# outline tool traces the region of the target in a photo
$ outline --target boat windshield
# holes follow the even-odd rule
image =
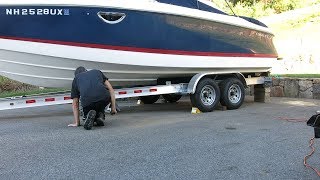
[[[188,8],[197,9],[210,12],[221,14],[227,14],[221,10],[212,2],[208,0],[157,0],[157,1],[162,3],[171,4],[179,6],[188,7]]]

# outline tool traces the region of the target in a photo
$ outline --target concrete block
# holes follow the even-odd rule
[[[250,89],[251,91],[250,87],[246,87],[248,88],[245,88],[245,95],[250,96],[251,94],[251,93]]]
[[[246,97],[247,96],[253,96],[254,94],[254,87],[255,86],[252,85],[248,86],[245,90]]]
[[[262,85],[255,85],[254,88],[254,101],[257,102],[270,102],[270,91],[271,93],[270,87],[265,87]]]

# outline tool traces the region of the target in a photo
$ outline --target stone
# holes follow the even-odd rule
[[[299,91],[299,98],[304,98],[313,99],[313,91],[312,93],[313,88],[312,87],[310,88],[305,91]]]
[[[279,87],[280,86],[284,87],[286,79],[282,78],[281,78],[279,83]]]
[[[320,94],[313,94],[313,99],[320,99]]]
[[[313,89],[313,99],[320,99],[320,84],[314,84]]]
[[[313,84],[320,84],[320,78],[314,78],[313,80]]]
[[[294,79],[286,79],[285,83],[284,84],[284,93],[285,97],[289,97],[296,98],[299,96],[299,81]]]
[[[314,84],[313,87],[313,93],[320,94],[320,84]]]
[[[312,89],[313,85],[313,84],[312,80],[306,79],[303,79],[299,80],[299,98],[304,98],[313,99],[313,91],[312,93],[313,87]]]
[[[280,82],[280,78],[276,77],[272,78],[272,85],[275,86],[279,86]]]
[[[299,91],[303,91],[302,92],[306,91],[311,88],[312,88],[313,84],[314,83],[310,80],[299,80]]]
[[[271,92],[270,96],[273,97],[284,97],[284,92],[283,87],[279,86],[273,86],[275,87],[271,87]]]

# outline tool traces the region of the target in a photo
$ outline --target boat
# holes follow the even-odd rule
[[[266,26],[253,19],[229,15],[216,8],[211,2],[204,0],[139,0],[135,1],[123,0],[53,0],[49,1],[31,0],[27,1],[21,0],[10,1],[6,0],[0,0],[0,75],[22,82],[43,87],[57,87],[70,88],[74,75],[74,70],[79,66],[83,66],[89,69],[98,69],[104,72],[114,86],[131,86],[154,85],[162,79],[189,77],[199,73],[213,72],[217,73],[238,72],[245,74],[268,72],[277,58],[277,53],[272,40],[274,36]]]

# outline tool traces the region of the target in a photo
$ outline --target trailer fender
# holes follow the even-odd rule
[[[243,74],[239,72],[211,72],[209,73],[201,73],[194,75],[190,81],[189,80],[187,91],[188,94],[194,94],[196,90],[196,88],[200,80],[204,77],[212,75],[220,75],[231,74],[238,78],[239,80],[243,82],[244,86],[247,86],[246,80]]]

